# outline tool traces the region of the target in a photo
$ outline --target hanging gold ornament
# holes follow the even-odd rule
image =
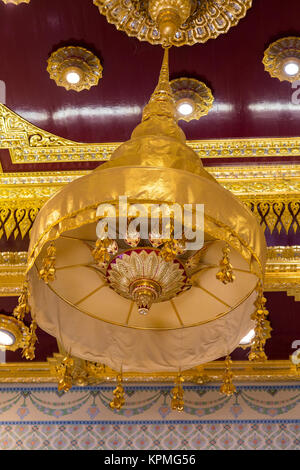
[[[28,300],[29,300],[28,288],[28,284],[26,280],[25,282],[22,289],[21,294],[18,299],[18,304],[15,308],[12,315],[18,319],[16,320],[23,321],[25,315],[30,313],[30,309]]]
[[[125,402],[125,397],[124,399],[125,394],[124,389],[122,385],[122,376],[120,373],[117,377],[117,386],[113,392],[114,397],[112,401],[111,401],[109,405],[112,410],[114,410],[118,411],[124,406]]]
[[[40,279],[41,279],[47,284],[54,281],[56,272],[55,266],[56,256],[56,250],[55,246],[51,243],[47,248],[47,255],[43,260],[43,266],[41,270],[39,272]]]
[[[98,239],[96,242],[94,250],[92,252],[93,257],[97,264],[101,266],[109,263],[111,256],[112,255],[117,253],[117,246],[115,241],[108,238],[104,238],[106,239]]]
[[[72,375],[74,367],[74,359],[68,354],[62,361],[60,365],[56,367],[56,370],[58,378],[58,390],[61,391],[68,392],[71,388],[73,383],[73,379]]]
[[[25,343],[22,353],[22,357],[24,357],[28,360],[33,360],[35,357],[35,344],[37,340],[36,332],[37,326],[35,321],[33,320],[31,323],[28,335],[26,336]]]
[[[235,276],[233,272],[233,268],[229,260],[230,248],[227,244],[223,249],[223,257],[220,263],[221,270],[217,273],[216,278],[222,282],[224,284],[232,283],[235,279]]]
[[[225,372],[223,380],[223,383],[220,388],[220,393],[230,396],[236,393],[236,388],[233,383],[232,381],[233,377],[233,372],[232,374],[231,367],[232,361],[230,356],[229,354],[226,358],[225,363]]]
[[[181,412],[184,410],[184,391],[182,385],[184,381],[184,379],[180,373],[179,373],[175,381],[175,385],[171,392],[171,398],[172,396],[171,404],[171,408],[176,411]]]
[[[264,297],[262,284],[263,283],[259,282],[257,288],[258,293],[258,297],[255,303],[256,309],[251,318],[255,321],[255,336],[251,346],[251,351],[249,355],[249,360],[255,362],[266,361],[267,357],[264,348],[266,341],[271,337],[271,333],[272,329],[269,321],[265,319],[269,313],[265,306],[267,299]]]

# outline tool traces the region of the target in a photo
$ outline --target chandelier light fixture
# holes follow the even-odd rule
[[[29,348],[34,348],[36,325],[55,337],[67,354],[59,369],[59,388],[67,391],[72,385],[72,372],[77,358],[86,362],[90,371],[104,364],[118,372],[118,384],[110,408],[119,409],[125,403],[121,377],[124,372],[173,372],[177,374],[172,403],[173,409],[183,410],[181,371],[227,356],[225,393],[232,393],[229,354],[239,345],[242,338],[255,326],[255,335],[249,356],[250,360],[265,360],[264,346],[266,339],[267,313],[263,291],[263,281],[266,253],[264,234],[255,216],[230,192],[223,188],[204,168],[197,154],[187,145],[184,133],[177,125],[176,105],[169,82],[168,51],[166,47],[158,84],[143,112],[142,121],[133,131],[130,139],[117,148],[108,162],[66,186],[42,207],[33,225],[28,256],[27,281],[14,314],[21,322],[31,309],[32,322]]]
[[[263,62],[265,69],[273,78],[277,78],[281,81],[287,81],[292,83],[300,79],[300,37],[285,37],[273,42],[266,50],[263,58]]]
[[[98,58],[93,53],[82,47],[68,46],[70,47],[63,47],[52,53],[48,60],[48,65],[47,70],[51,78],[55,81],[57,85],[63,87],[67,90],[71,90],[79,92],[83,90],[89,90],[92,86],[96,86],[102,76],[102,72],[103,68]]]
[[[213,106],[214,98],[210,89],[201,81],[191,78],[182,77],[172,80],[170,84],[176,105],[177,115],[177,120],[184,120],[188,122],[194,119],[197,120],[201,117],[207,115],[212,107]]]
[[[143,41],[147,41],[152,44],[159,44],[180,46],[206,42],[209,38],[215,38],[226,32],[233,26],[237,25],[240,19],[246,15],[247,11],[252,5],[252,0],[125,0],[93,0],[95,5],[99,8],[100,13],[106,16],[108,22],[114,24],[117,28],[130,36],[134,36]]]

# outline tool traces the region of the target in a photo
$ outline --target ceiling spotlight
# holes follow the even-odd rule
[[[240,342],[240,346],[250,346],[255,336],[255,331],[256,330],[252,329],[248,332],[248,334],[243,337]]]
[[[19,348],[23,347],[29,334],[29,328],[23,324],[24,323],[11,316],[5,315],[0,315],[0,349],[5,349],[14,351]]]
[[[70,46],[61,48],[54,52],[48,60],[48,65],[47,70],[50,76],[50,78],[54,80],[58,86],[61,86],[68,90],[81,91],[85,89],[89,89],[93,86],[97,85],[99,80],[102,76],[102,72],[103,68],[98,58],[88,50],[81,47]]]
[[[298,74],[299,72],[299,65],[296,61],[292,61],[292,60],[288,62],[284,65],[284,70],[286,74],[290,76],[294,76]]]
[[[286,81],[293,82],[300,79],[300,37],[285,37],[287,38],[282,38],[270,45],[266,50],[264,54],[263,62],[265,69],[272,77],[277,78],[281,81]]]
[[[9,331],[8,330],[0,329],[0,348],[13,345],[15,343],[16,339],[14,335]]]
[[[189,121],[196,119],[196,120],[207,114],[212,107],[214,99],[211,91],[204,83],[194,79],[182,77],[171,81],[170,84],[176,102],[177,118],[182,120]]]
[[[70,70],[72,71],[67,71],[66,76],[66,80],[71,84],[78,84],[81,79],[81,74],[78,72],[74,70]]]
[[[186,116],[190,115],[194,110],[194,106],[192,102],[190,101],[184,100],[182,100],[177,103],[177,110],[181,115]]]

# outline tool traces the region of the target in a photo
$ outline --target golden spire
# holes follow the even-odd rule
[[[170,118],[173,120],[176,120],[176,113],[175,102],[169,81],[169,73],[168,48],[164,48],[164,53],[163,60],[160,72],[158,83],[148,103],[144,108],[142,121],[149,119],[153,115],[158,116],[162,116]]]

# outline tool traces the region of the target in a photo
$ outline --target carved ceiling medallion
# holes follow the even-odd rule
[[[64,87],[67,90],[73,90],[78,92],[84,90],[89,90],[92,86],[96,86],[102,76],[102,72],[103,68],[98,58],[85,48],[72,46],[68,47],[63,47],[52,53],[48,61],[47,71],[49,72],[50,78],[54,80],[58,86]]]
[[[116,28],[125,32],[130,36],[134,36],[143,41],[147,41],[152,44],[162,44],[166,42],[166,36],[170,36],[167,41],[170,45],[179,46],[205,42],[209,39],[215,38],[229,30],[231,26],[235,26],[246,14],[248,9],[252,6],[252,0],[185,0],[180,2],[176,0],[144,0],[140,1],[134,0],[94,0],[94,4],[99,8],[100,13],[106,16],[108,22],[114,24]]]

